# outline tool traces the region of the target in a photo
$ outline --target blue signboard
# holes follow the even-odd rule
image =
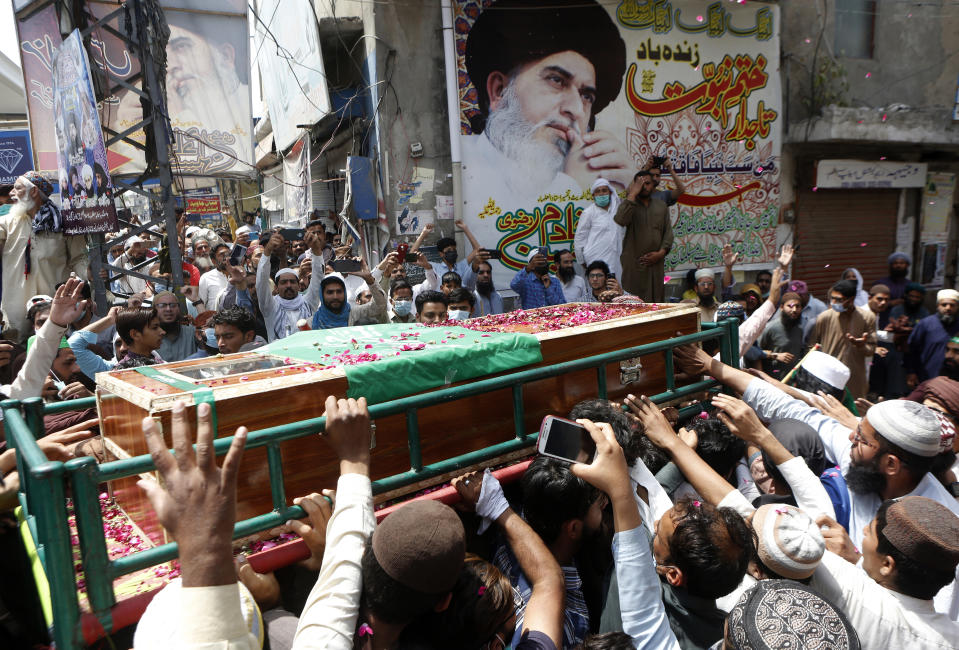
[[[30,143],[29,130],[0,130],[0,184],[13,184],[17,178],[33,168],[33,158]]]

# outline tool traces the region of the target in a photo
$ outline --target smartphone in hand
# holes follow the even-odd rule
[[[596,452],[596,445],[587,429],[582,425],[567,419],[550,415],[543,419],[537,443],[537,450],[540,454],[571,463],[579,463],[590,464]]]

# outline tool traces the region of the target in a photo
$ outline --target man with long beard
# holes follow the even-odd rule
[[[623,189],[630,183],[634,165],[625,146],[610,132],[595,128],[597,115],[619,96],[626,65],[626,46],[608,10],[595,0],[498,0],[482,11],[471,28],[465,46],[466,71],[476,95],[476,110],[468,114],[472,135],[462,137],[464,215],[466,222],[495,207],[500,210],[490,216],[540,207],[544,195],[580,197],[597,178],[604,177]],[[520,262],[519,252],[503,251]]]
[[[157,311],[159,323],[165,334],[157,354],[167,362],[182,361],[197,351],[197,347],[194,326],[186,324],[181,324],[181,314],[179,302],[171,291],[161,291],[154,296],[153,305]]]
[[[698,348],[685,346],[674,351],[680,369],[693,375],[710,374],[730,389],[743,394],[743,399],[763,421],[798,420],[814,428],[822,441],[827,460],[839,466],[845,476],[849,495],[849,537],[856,548],[862,548],[864,533],[885,500],[908,496],[923,496],[940,503],[959,516],[959,503],[929,471],[939,451],[942,429],[939,420],[928,406],[904,400],[888,400],[872,406],[853,430],[804,402],[791,397],[768,382],[715,360]],[[959,617],[959,596],[954,582],[937,593],[934,608],[955,620]]]
[[[492,267],[489,263],[484,261],[479,263],[476,273],[477,279],[474,294],[476,297],[476,317],[481,316],[504,313],[505,310],[502,297],[495,288],[492,277]]]
[[[802,300],[798,294],[789,291],[783,297],[780,312],[767,326],[760,338],[759,345],[764,354],[762,359],[763,370],[775,378],[781,378],[792,369],[801,357],[803,349],[803,330],[801,322]]]
[[[908,339],[908,348],[905,359],[907,375],[906,383],[909,388],[913,388],[923,381],[938,376],[948,340],[959,332],[959,321],[956,316],[959,311],[959,291],[951,289],[943,289],[937,293],[937,312],[918,321]]]
[[[911,263],[911,259],[908,254],[901,252],[893,252],[888,256],[887,261],[889,268],[889,275],[876,281],[874,284],[882,284],[889,287],[891,296],[890,305],[892,307],[903,303],[907,285],[909,284],[908,274]]]
[[[7,214],[0,216],[0,245],[2,249],[2,275],[4,283],[0,305],[10,328],[14,329],[18,337],[25,338],[33,329],[26,321],[26,302],[28,297],[40,294],[53,295],[57,283],[66,281],[72,273],[82,279],[86,279],[88,262],[86,242],[84,235],[64,235],[63,221],[58,208],[50,199],[53,189],[52,184],[35,171],[30,171],[17,179],[10,195],[14,202]]]
[[[589,291],[583,278],[577,275],[575,271],[575,257],[570,251],[565,249],[554,253],[554,259],[557,269],[557,274],[560,280],[565,298],[567,302],[589,302]]]

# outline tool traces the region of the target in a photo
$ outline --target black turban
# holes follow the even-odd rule
[[[476,91],[481,115],[471,120],[474,133],[482,132],[490,106],[485,81],[491,72],[497,71],[507,74],[517,67],[560,52],[575,51],[592,63],[595,69],[597,94],[592,109],[591,119],[617,97],[621,88],[626,65],[626,46],[615,23],[606,10],[596,0],[498,0],[480,14],[474,23],[467,38],[465,56],[467,72]]]

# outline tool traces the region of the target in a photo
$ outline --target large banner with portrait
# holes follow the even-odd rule
[[[171,32],[167,48],[166,109],[171,119],[174,134],[173,171],[181,175],[254,177],[247,10],[244,0],[165,0],[161,3]],[[58,147],[53,130],[53,61],[61,42],[56,9],[52,4],[40,10],[26,9],[16,17],[36,167],[45,173],[56,172]],[[113,77],[126,80],[139,73],[138,59],[130,53],[123,41],[104,29],[96,29],[91,36],[90,63]],[[97,104],[101,125],[115,133],[123,133],[143,119],[139,95],[122,88]],[[137,175],[145,168],[143,152],[129,143],[120,141],[107,148],[108,172],[117,175]],[[102,17],[117,9],[115,3],[92,0],[87,4],[95,16]],[[146,135],[140,129],[127,134],[128,139],[143,145]],[[111,23],[113,28],[122,31],[122,19]]]
[[[765,265],[774,259],[780,195],[781,97],[779,74],[779,8],[765,4],[691,0],[623,0],[617,4],[591,0],[453,0],[460,107],[465,218],[483,244],[501,250],[502,260],[494,263],[499,286],[524,264],[531,249],[545,245],[552,251],[572,247],[579,214],[591,201],[590,187],[597,177],[607,178],[622,195],[636,173],[658,157],[667,157],[687,191],[670,210],[675,242],[665,261],[667,272],[689,268],[721,265],[721,247],[731,242],[745,265]],[[659,190],[671,185],[670,174],[664,170]]]
[[[81,41],[79,30],[74,30],[62,43],[54,60],[53,80],[54,128],[58,146],[58,173],[63,231],[69,234],[79,234],[113,232],[119,228],[113,197],[113,185],[107,169],[107,157],[91,81],[89,63]]]

